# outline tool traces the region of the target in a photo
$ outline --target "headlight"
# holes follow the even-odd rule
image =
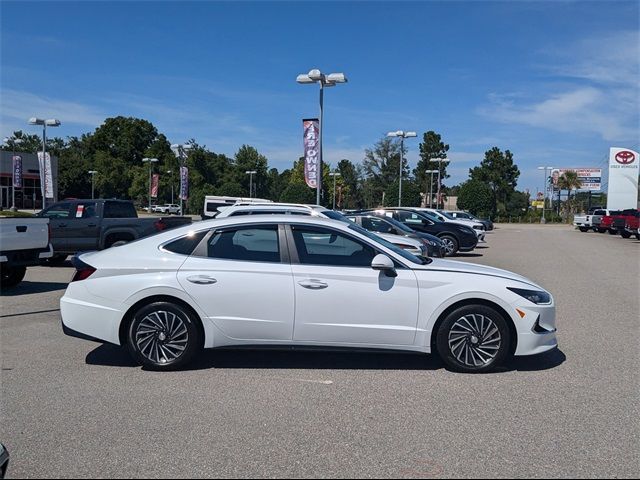
[[[544,291],[529,290],[525,289],[514,288],[506,287],[511,291],[535,304],[542,305],[551,304],[552,299],[550,294]]]

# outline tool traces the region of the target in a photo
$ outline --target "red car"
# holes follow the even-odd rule
[[[613,226],[620,235],[624,238],[629,238],[634,234],[638,237],[638,230],[640,227],[640,210],[636,209],[628,209],[621,212],[613,217]]]

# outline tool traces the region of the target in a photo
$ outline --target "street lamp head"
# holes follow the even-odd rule
[[[413,137],[417,137],[417,133],[415,132],[406,132],[405,135],[406,138]]]
[[[254,174],[258,173],[254,170],[255,171],[247,171],[244,173],[249,174]]]
[[[87,172],[92,175],[93,175],[99,172],[95,170],[91,170]]]
[[[319,69],[312,69],[308,74],[308,76],[312,81],[317,82],[323,80],[324,76],[323,75]]]
[[[302,74],[297,76],[296,81],[301,84],[308,84],[315,83],[309,76],[308,74]]]
[[[61,125],[61,122],[57,119],[48,119],[44,121],[47,126],[56,127],[57,127]]]
[[[146,157],[141,160],[145,163],[149,162],[154,163],[155,163],[159,161],[157,158],[148,158]]]
[[[43,125],[45,124],[45,120],[35,117],[31,117],[28,121],[29,124],[32,125]]]
[[[395,131],[397,132],[390,132],[386,135],[389,137],[395,137],[402,136],[400,135],[404,132],[400,131]]]
[[[340,83],[347,83],[348,81],[344,73],[332,73],[327,76],[327,81],[335,84]]]

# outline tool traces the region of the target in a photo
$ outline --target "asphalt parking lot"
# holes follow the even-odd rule
[[[565,226],[503,225],[488,236],[488,247],[463,256],[461,260],[509,269],[532,278],[553,293],[557,302],[560,350],[538,357],[515,360],[501,372],[485,375],[464,375],[446,371],[435,357],[407,354],[209,351],[187,372],[153,373],[134,366],[125,351],[63,336],[57,306],[73,268],[31,268],[22,286],[2,295],[0,321],[1,372],[0,439],[11,452],[10,477],[486,477],[640,477],[640,376],[639,341],[640,241],[577,231]]]

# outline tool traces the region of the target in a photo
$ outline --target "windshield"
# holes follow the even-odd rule
[[[444,219],[443,221],[440,216],[439,217],[436,213],[429,211],[424,211],[422,210],[418,212],[418,213],[437,223],[444,223]]]
[[[439,211],[441,210],[437,211],[445,217],[451,220],[455,220],[457,218],[455,217],[449,213],[445,211]]]
[[[356,224],[348,220],[346,220],[350,223],[349,228],[365,236],[374,241],[383,245],[390,250],[412,263],[419,265],[424,265],[432,261],[423,257],[418,257],[400,248],[377,235],[374,234],[368,231]]]
[[[410,234],[415,236],[415,231],[404,224],[388,216],[384,215],[375,215],[375,216],[383,219],[390,224],[393,225],[394,228],[407,234]]]
[[[345,223],[351,224],[354,223],[341,213],[331,210],[324,210],[320,212],[328,218],[335,220],[341,221]]]

